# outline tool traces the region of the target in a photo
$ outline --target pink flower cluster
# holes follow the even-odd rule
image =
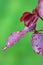
[[[13,45],[19,40],[28,32],[34,31],[32,32],[34,32],[31,37],[31,44],[34,51],[38,54],[43,55],[43,34],[36,30],[36,24],[39,17],[42,19],[43,19],[43,0],[38,0],[38,4],[36,8],[31,12],[24,12],[20,19],[21,22],[24,21],[25,28],[24,29],[20,31],[14,32],[9,36],[6,43],[6,47],[3,48],[3,50],[5,50],[11,46]]]

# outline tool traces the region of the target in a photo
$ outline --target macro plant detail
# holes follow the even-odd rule
[[[29,32],[33,32],[32,36],[31,37],[31,44],[34,51],[38,54],[43,55],[43,34],[39,32],[42,31],[43,31],[43,30],[38,31],[40,30],[37,31],[36,29],[36,25],[38,21],[38,17],[39,18],[43,19],[43,0],[38,0],[38,4],[36,8],[32,10],[34,11],[30,12],[24,12],[20,19],[20,22],[24,21],[25,28],[20,31],[14,32],[9,36],[6,42],[6,46],[2,49],[5,50],[16,43],[16,42],[22,38],[25,34]]]

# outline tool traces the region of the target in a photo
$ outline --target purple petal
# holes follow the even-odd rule
[[[35,34],[33,34],[31,38],[31,43],[32,47],[35,52],[36,53],[42,55],[43,55],[43,34],[39,33]]]

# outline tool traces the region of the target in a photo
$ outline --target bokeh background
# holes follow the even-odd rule
[[[24,37],[25,38],[23,38],[16,43],[16,44],[5,51],[2,50],[2,49],[6,44],[6,40],[7,38],[12,32],[20,30],[24,28],[25,27],[23,21],[21,24],[20,20],[19,20],[23,12],[29,11],[32,12],[32,10],[36,7],[37,3],[37,0],[0,0],[0,65],[43,65],[42,61],[43,63],[43,56],[35,54],[32,48],[30,43],[30,39],[32,34],[32,32],[27,33]],[[36,29],[43,29],[43,23],[41,19],[39,19],[37,25]]]

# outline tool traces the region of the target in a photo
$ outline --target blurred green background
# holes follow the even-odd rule
[[[18,44],[16,44],[5,51],[2,51],[2,49],[6,44],[6,40],[7,38],[12,32],[20,30],[24,28],[25,27],[23,22],[21,23],[20,24],[20,20],[19,20],[23,12],[30,11],[30,12],[35,8],[37,4],[37,0],[0,0],[0,65],[41,65],[42,62],[41,61],[43,58],[43,56],[35,54],[33,50],[32,49],[30,42],[30,37],[31,39],[32,32],[27,33],[24,37],[25,38],[23,38],[16,43]],[[39,19],[37,25],[37,29],[42,29],[43,24],[41,23],[43,23],[41,19]]]

